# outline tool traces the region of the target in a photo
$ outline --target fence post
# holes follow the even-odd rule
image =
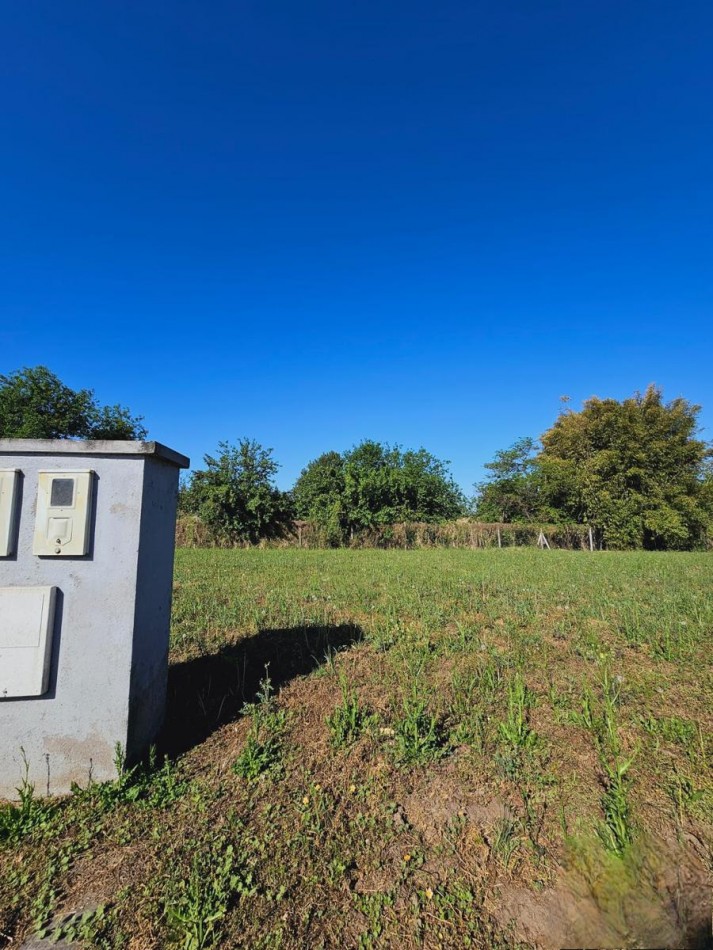
[[[501,534],[499,526],[496,530],[497,530],[498,549],[502,547],[501,538]]]
[[[590,525],[588,529],[590,551],[593,552],[594,550],[594,546],[593,533],[591,525]]]

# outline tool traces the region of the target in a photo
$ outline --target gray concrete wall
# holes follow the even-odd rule
[[[22,443],[18,440],[0,440],[0,467],[17,468],[23,472],[17,553],[0,561],[0,587],[55,585],[58,590],[49,689],[43,697],[0,699],[0,796],[12,797],[24,773],[23,751],[29,765],[29,777],[39,793],[67,793],[73,781],[85,786],[90,777],[100,781],[113,777],[116,743],[137,756],[156,735],[163,715],[168,646],[178,469],[188,461],[173,453],[163,457],[149,448],[155,443]],[[32,554],[38,469],[94,469],[95,475],[90,553],[83,557],[41,558]]]
[[[141,514],[130,689],[129,725],[127,751],[130,758],[138,756],[156,737],[163,722],[166,695],[175,534],[175,518],[178,488],[178,469],[161,461],[146,459],[144,470],[143,501]]]

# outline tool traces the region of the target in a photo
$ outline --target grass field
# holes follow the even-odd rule
[[[155,760],[52,804],[25,792],[20,806],[0,809],[0,932],[16,941],[36,930],[102,947],[399,948],[530,946],[710,946],[710,887],[713,868],[713,666],[713,558],[709,555],[586,553],[530,550],[308,551],[293,550],[181,550],[177,552],[167,728]]]

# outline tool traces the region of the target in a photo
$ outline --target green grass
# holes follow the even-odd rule
[[[57,802],[46,803],[25,786],[19,804],[0,806],[0,932],[20,939],[37,928],[100,947],[472,947],[514,946],[525,931],[496,910],[509,890],[530,889],[534,900],[556,881],[566,889],[578,874],[571,901],[592,900],[623,947],[646,941],[645,923],[666,910],[642,912],[643,881],[659,880],[661,866],[713,867],[713,679],[710,647],[713,631],[713,557],[702,554],[589,553],[527,550],[330,551],[193,549],[177,551],[171,650],[169,725],[164,748],[149,763]]]

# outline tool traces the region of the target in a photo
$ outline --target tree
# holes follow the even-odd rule
[[[550,501],[569,519],[596,527],[607,546],[622,548],[687,549],[701,543],[713,524],[713,510],[707,478],[707,464],[713,453],[707,443],[697,438],[699,407],[679,398],[665,404],[660,389],[653,386],[625,400],[590,398],[580,412],[564,411],[542,438],[541,462],[546,466],[550,481]]]
[[[438,460],[424,449],[406,451],[367,439],[352,449],[341,454],[330,452],[313,461],[303,470],[293,490],[298,514],[320,524],[334,542],[343,541],[355,530],[407,521],[438,521],[456,517],[464,512],[464,499],[447,468],[447,463]]]
[[[219,443],[217,456],[204,456],[205,469],[194,472],[181,491],[181,509],[197,514],[218,540],[230,543],[242,542],[253,543],[283,535],[290,523],[292,514],[289,496],[278,489],[273,480],[279,466],[272,457],[272,449],[263,448],[257,441],[243,437],[235,446],[225,442]]]
[[[298,478],[293,490],[294,507],[297,517],[316,522],[323,529],[327,543],[335,545],[341,544],[348,527],[345,506],[345,485],[344,460],[338,452],[332,451],[323,454],[308,464]]]
[[[43,365],[16,371],[6,376],[0,374],[0,438],[56,439],[60,438],[133,440],[145,438],[147,433],[140,417],[133,417],[127,409],[119,405],[99,406],[92,390],[87,389],[74,390],[62,383],[59,378]]]
[[[486,466],[493,476],[477,487],[476,514],[487,520],[565,522],[591,525],[605,544],[611,548],[688,549],[702,544],[713,528],[713,452],[708,444],[696,437],[699,407],[679,398],[665,405],[661,391],[652,385],[643,393],[622,401],[594,398],[587,400],[579,413],[566,408],[542,438],[539,453],[533,439],[520,439],[511,448],[497,453],[494,461]]]
[[[493,461],[484,466],[490,473],[489,478],[477,485],[474,503],[476,517],[484,521],[515,522],[550,521],[554,516],[546,502],[541,466],[537,459],[538,445],[534,439],[525,437],[516,441],[510,448],[497,451]]]

